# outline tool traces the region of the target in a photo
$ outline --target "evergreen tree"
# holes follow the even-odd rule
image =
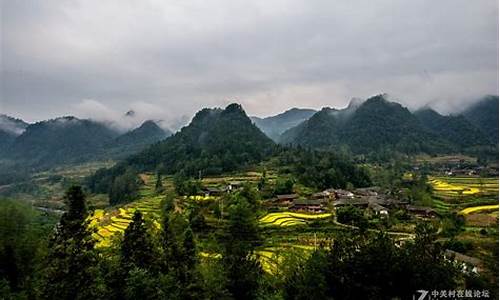
[[[256,219],[250,207],[245,198],[237,197],[233,205],[230,206],[229,213],[229,220],[224,237],[224,244],[223,263],[227,279],[226,280],[227,289],[235,299],[254,299],[259,287],[259,281],[262,275],[262,269],[259,262],[254,255],[254,250],[260,239]]]
[[[66,194],[65,199],[68,210],[63,215],[49,243],[49,251],[42,280],[40,297],[43,299],[89,299],[96,298],[99,293],[99,289],[96,285],[96,269],[97,259],[94,249],[94,241],[88,228],[88,222],[86,221],[87,213],[85,202],[85,197],[80,186],[71,186]]]
[[[125,231],[121,247],[121,255],[122,265],[127,268],[136,267],[146,269],[150,269],[154,264],[154,257],[153,246],[151,242],[151,237],[150,237],[141,212],[137,210],[133,216],[133,220],[129,225]]]
[[[161,193],[163,190],[163,186],[161,173],[159,172],[157,172],[157,174],[155,186],[155,192],[157,193]]]

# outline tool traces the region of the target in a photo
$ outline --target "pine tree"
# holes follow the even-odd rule
[[[262,269],[258,260],[254,257],[253,252],[260,239],[255,217],[248,203],[244,198],[238,197],[230,208],[229,221],[224,238],[224,244],[223,263],[226,275],[227,289],[235,299],[254,299],[259,286],[259,280],[262,275]]]
[[[157,172],[157,174],[155,186],[155,192],[157,193],[161,193],[163,190],[163,186],[161,173],[159,172]]]
[[[154,263],[154,256],[152,243],[141,212],[137,210],[133,215],[133,219],[125,231],[123,241],[121,247],[121,255],[122,265],[126,267],[126,268],[135,267],[146,269],[150,269]]]
[[[40,299],[85,299],[94,298],[99,291],[96,287],[96,270],[97,258],[94,251],[94,241],[88,228],[87,213],[85,202],[85,196],[80,186],[73,186],[68,189],[65,198],[68,211],[63,214],[49,243],[49,251],[42,279]]]

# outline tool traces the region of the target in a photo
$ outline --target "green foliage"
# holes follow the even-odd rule
[[[185,176],[182,175],[182,174],[178,174],[174,176],[174,187],[177,194],[182,195],[191,196],[199,194],[201,191],[202,186],[200,180],[190,179]]]
[[[138,191],[142,183],[136,172],[130,167],[125,173],[114,178],[111,186],[108,193],[109,199],[111,205],[115,205],[119,203],[123,203],[132,201],[137,198]]]
[[[255,216],[250,206],[247,202],[245,198],[237,197],[229,208],[229,218],[222,242],[224,247],[222,261],[226,276],[226,287],[230,294],[236,299],[254,299],[259,287],[259,279],[262,275],[262,270],[259,262],[253,255],[254,248],[260,243],[260,238],[259,231]]]
[[[368,173],[364,168],[356,166],[353,162],[349,160],[345,157],[341,157],[331,152],[325,152],[304,150],[300,148],[292,149],[283,148],[277,155],[278,164],[294,175],[302,184],[320,189],[333,188],[345,188],[349,183],[356,187],[363,187],[371,185],[371,180]]]
[[[188,176],[198,176],[200,172],[204,174],[218,174],[243,168],[248,165],[263,160],[272,150],[273,142],[255,127],[242,109],[238,104],[231,104],[223,110],[217,109],[203,109],[196,114],[190,125],[183,128],[173,136],[152,146],[127,160],[129,164],[135,166],[140,170],[153,169],[161,164],[165,173],[174,174],[182,171]]]
[[[157,193],[161,193],[163,190],[163,186],[161,173],[157,172],[157,174],[155,186],[155,192]]]
[[[96,283],[97,258],[94,248],[95,243],[88,228],[88,223],[86,220],[87,214],[84,195],[80,186],[75,186],[70,188],[66,194],[66,200],[68,211],[63,214],[54,234],[49,242],[49,251],[45,263],[41,286],[41,299],[86,299],[96,297],[99,293]]]
[[[318,149],[338,149],[346,148],[354,153],[359,154],[379,153],[388,150],[404,153],[418,153],[422,152],[433,153],[445,152],[452,150],[452,145],[447,141],[427,132],[422,126],[417,118],[407,109],[396,103],[385,100],[384,95],[379,95],[370,98],[357,107],[354,105],[342,110],[325,108],[315,114],[308,120],[296,127],[291,129],[283,134],[280,143],[296,145]]]
[[[446,215],[442,217],[441,222],[442,233],[446,236],[449,237],[454,237],[464,230],[465,224],[465,217],[462,215],[460,215],[455,212]]]
[[[164,174],[180,174],[184,176],[195,177],[202,175],[218,174],[241,169],[261,161],[271,155],[275,144],[261,132],[251,121],[239,104],[230,104],[225,110],[217,109],[203,109],[197,113],[190,124],[174,135],[149,147],[143,151],[126,159],[121,163],[107,171],[99,171],[87,181],[92,191],[101,191],[107,192],[114,179],[124,173],[128,168],[132,167],[139,171],[158,170]]]
[[[147,228],[141,212],[138,209],[133,216],[133,220],[129,225],[125,231],[121,247],[121,260],[123,268],[129,270],[134,267],[143,269],[147,269],[154,265],[154,251],[152,243],[152,239],[147,230]]]
[[[493,143],[498,145],[498,141],[499,133],[498,129],[499,119],[499,100],[498,96],[485,96],[482,100],[466,110],[463,114],[466,118],[484,133],[489,139]],[[498,153],[498,149],[496,152]]]
[[[340,223],[353,225],[358,227],[362,230],[366,229],[368,225],[368,221],[364,215],[362,210],[354,206],[347,206],[339,208],[336,211],[337,219]]]
[[[415,242],[409,242],[400,247],[396,246],[393,240],[383,233],[363,237],[347,234],[337,238],[328,252],[324,253],[320,252],[312,255],[304,266],[299,266],[296,271],[287,281],[284,294],[286,299],[309,299],[307,295],[314,295],[315,299],[410,299],[417,289],[438,290],[444,290],[455,289],[459,287],[460,270],[445,258],[442,250],[439,245],[435,243],[435,230],[427,225],[417,225],[417,236]]]
[[[293,191],[294,181],[290,178],[278,178],[274,189],[274,194],[276,195],[285,194],[289,194],[293,193]]]
[[[46,252],[46,240],[50,234],[56,221],[56,217],[49,215],[44,215],[32,209],[31,206],[23,202],[2,199],[0,202],[0,283],[0,298],[22,298],[22,294],[31,296],[35,293],[33,283],[33,278],[39,264]]]

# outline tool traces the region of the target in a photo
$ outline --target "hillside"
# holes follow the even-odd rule
[[[310,118],[316,111],[312,109],[307,109],[293,108],[282,113],[277,115],[264,118],[255,117],[251,117],[251,119],[257,127],[269,137],[277,142],[281,134],[287,130]]]
[[[498,96],[486,96],[480,101],[468,108],[462,113],[468,121],[473,124],[487,136],[491,143],[498,144],[499,136],[499,118],[498,120],[499,112],[499,100]]]
[[[387,101],[383,96],[375,96],[362,103],[358,101],[351,103],[347,108],[339,110],[328,108],[323,109],[304,122],[282,134],[280,140],[281,144],[289,144],[322,149],[348,147],[353,153],[368,153],[387,149],[410,153],[436,151],[440,149],[446,149],[449,145],[424,129],[417,118],[406,108],[397,103]]]
[[[11,146],[6,151],[6,157],[17,162],[34,167],[49,167],[57,164],[79,162],[91,159],[95,153],[111,140],[119,135],[118,133],[102,124],[89,120],[83,120],[73,117],[62,117],[60,118],[40,122],[27,126],[25,131],[19,136],[15,140]]]
[[[149,120],[144,122],[141,126],[123,134],[114,139],[111,143],[107,144],[104,151],[106,156],[114,158],[123,158],[127,156],[138,152],[142,150],[147,146],[162,140],[171,135],[173,133],[167,129],[162,129],[156,122]]]
[[[454,144],[459,146],[464,149],[472,146],[489,144],[489,139],[477,128],[472,124],[462,115],[454,116],[444,116],[431,109],[427,108],[415,112],[416,117],[427,130],[443,139],[447,140]]]
[[[18,119],[2,114],[0,114],[0,153],[13,143],[16,137],[22,134],[26,128],[29,124],[22,120]]]
[[[261,160],[271,151],[274,143],[267,137],[253,124],[240,105],[232,104],[223,109],[203,109],[196,114],[190,124],[174,135],[164,141],[154,145],[128,159],[128,163],[135,166],[139,169],[148,169],[153,170],[160,165],[169,173],[174,173],[182,170],[188,174],[196,174],[200,171],[210,174],[218,173],[242,168],[247,165]]]
[[[119,178],[130,181],[135,180],[130,176],[124,176],[131,171],[159,171],[165,174],[179,174],[193,176],[212,174],[219,174],[241,169],[258,162],[269,156],[273,151],[274,143],[254,125],[239,104],[231,104],[224,109],[203,109],[196,114],[189,125],[170,137],[149,147],[137,154],[133,155],[111,169],[98,171],[93,177],[89,178],[88,185],[94,192],[107,192]]]

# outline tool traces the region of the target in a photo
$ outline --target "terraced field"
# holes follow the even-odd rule
[[[434,196],[443,199],[448,199],[467,196],[481,196],[494,195],[498,196],[498,178],[489,178],[467,177],[429,177],[429,182],[432,186],[434,191]]]
[[[483,212],[492,212],[498,211],[499,207],[499,205],[482,205],[484,206],[480,206],[470,207],[466,208],[460,211],[460,214],[466,215],[474,213]]]
[[[110,245],[112,239],[115,234],[122,234],[132,221],[132,217],[135,211],[138,210],[144,215],[145,219],[152,221],[157,228],[160,226],[158,221],[161,215],[161,202],[164,196],[154,194],[152,185],[150,183],[150,176],[144,177],[142,178],[145,179],[146,185],[140,190],[140,200],[130,203],[118,208],[107,211],[101,210],[95,210],[93,214],[90,218],[90,226],[94,227],[96,231],[93,235],[98,242],[96,247],[106,247]]]
[[[287,226],[304,225],[313,220],[325,219],[330,217],[333,215],[329,213],[315,214],[310,214],[290,212],[279,212],[277,213],[270,213],[259,219],[259,223],[264,226]]]

